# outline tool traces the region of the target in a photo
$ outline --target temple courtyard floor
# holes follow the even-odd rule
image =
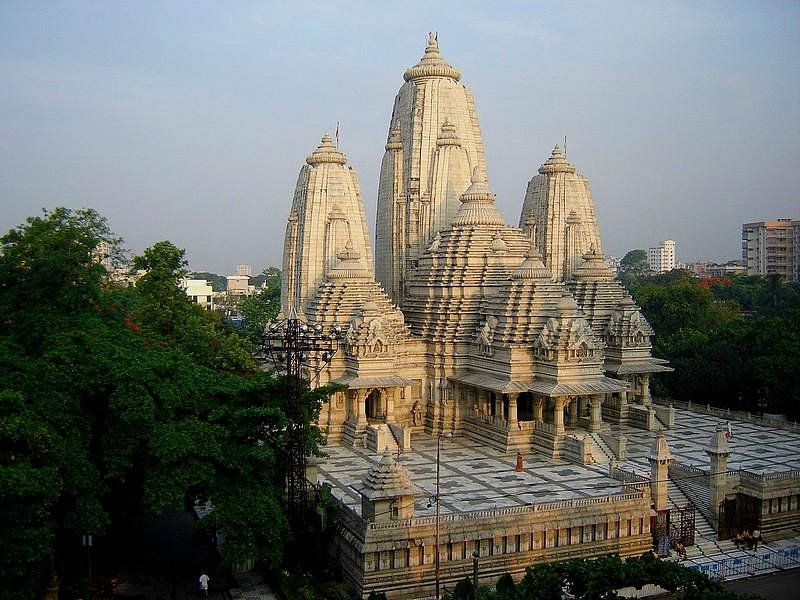
[[[531,453],[525,454],[522,472],[515,471],[516,452],[503,453],[462,436],[440,439],[440,482],[441,514],[460,513],[606,495],[623,491],[622,483],[610,477],[608,464],[579,465],[563,460],[554,460]],[[671,452],[677,462],[708,470],[710,460],[704,451],[717,426],[731,422],[729,470],[745,469],[756,473],[774,473],[800,469],[800,430],[791,431],[752,421],[748,422],[676,408],[674,428],[664,430]],[[706,519],[697,513],[695,545],[687,549],[685,564],[718,578],[731,579],[779,571],[800,566],[800,536],[759,545],[758,549],[738,549],[731,540],[720,541]],[[326,458],[318,465],[318,481],[331,485],[333,496],[361,514],[361,498],[358,489],[368,470],[381,459],[381,453],[333,443],[323,448]],[[435,515],[436,473],[437,438],[421,433],[412,435],[412,450],[399,453],[399,461],[407,469],[418,492],[415,504],[415,516]],[[611,425],[611,435],[627,437],[626,457],[617,464],[623,469],[649,476],[650,468],[647,457],[657,433],[628,426]],[[687,498],[670,482],[669,498],[671,507],[685,505]]]
[[[621,482],[608,476],[608,464],[582,465],[529,453],[524,456],[524,469],[520,472],[515,471],[515,452],[505,454],[464,437],[441,438],[440,455],[440,483],[441,513],[466,512],[604,495],[623,491]],[[728,463],[728,470],[746,469],[753,472],[768,473],[800,469],[800,433],[776,429],[760,424],[730,420],[733,435],[729,442],[731,453]],[[381,459],[381,453],[334,443],[323,448],[326,458],[319,466],[319,481],[330,483],[334,495],[357,512],[361,512],[361,498],[357,489],[371,467]],[[718,425],[725,425],[727,421],[716,416],[676,409],[674,428],[664,431],[671,452],[678,463],[707,469],[710,461],[704,451]],[[400,463],[408,470],[419,493],[415,506],[415,516],[432,516],[435,509],[429,499],[436,494],[436,464],[437,438],[420,433],[412,435],[412,450],[400,453]],[[627,437],[626,457],[618,462],[621,468],[649,476],[649,464],[646,458],[657,434],[630,426],[611,425],[611,435]]]

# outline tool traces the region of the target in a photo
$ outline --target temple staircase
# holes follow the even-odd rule
[[[588,435],[592,440],[599,451],[599,457],[596,452],[592,453],[597,463],[606,464],[614,461],[618,459],[615,454],[608,444],[604,441],[598,433],[589,433]]]
[[[671,509],[677,509],[691,504],[696,508],[695,515],[695,545],[686,548],[687,559],[696,561],[705,558],[711,558],[716,561],[721,557],[727,557],[741,554],[732,540],[719,540],[716,532],[707,516],[709,511],[703,511],[699,505],[682,491],[671,477],[668,481],[668,501]],[[696,484],[696,492],[693,496],[708,504],[708,488],[705,489],[705,499],[703,500],[703,487]]]

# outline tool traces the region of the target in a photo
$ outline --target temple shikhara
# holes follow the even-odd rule
[[[432,596],[438,582],[449,591],[478,564],[481,583],[492,583],[506,571],[519,578],[533,562],[603,554],[638,555],[651,549],[659,537],[679,536],[688,543],[703,526],[716,535],[727,518],[752,518],[768,536],[769,521],[758,521],[762,504],[779,493],[797,517],[797,488],[772,489],[769,479],[691,477],[693,472],[728,460],[717,431],[720,420],[651,400],[650,376],[672,369],[651,353],[653,330],[632,299],[606,265],[590,184],[558,147],[544,146],[521,201],[518,224],[508,225],[497,209],[489,180],[476,102],[459,71],[443,59],[436,36],[430,36],[421,60],[406,70],[392,109],[379,180],[374,254],[357,173],[326,134],[301,167],[288,218],[284,250],[281,310],[311,323],[342,328],[339,348],[320,380],[344,385],[323,407],[319,425],[327,435],[326,458],[310,476],[319,485],[329,486],[339,505],[334,555],[344,577],[363,598],[375,590],[395,599]],[[721,514],[712,506],[734,501],[744,479],[759,506]],[[670,434],[695,415],[693,434],[704,438],[680,453]],[[441,472],[437,492],[437,455]]]

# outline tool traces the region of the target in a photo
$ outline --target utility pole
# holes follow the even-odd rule
[[[305,387],[304,375],[315,373],[313,379],[329,364],[338,348],[338,339],[342,329],[335,323],[327,329],[321,324],[310,324],[299,318],[295,310],[291,309],[284,320],[267,324],[263,337],[263,344],[278,372],[285,371],[287,389],[285,409],[289,422],[287,429],[287,507],[290,517],[302,519],[308,502],[308,492],[306,474],[306,423],[307,417],[303,399]]]

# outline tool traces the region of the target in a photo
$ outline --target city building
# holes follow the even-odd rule
[[[238,297],[252,294],[256,287],[249,284],[250,278],[248,275],[230,275],[226,277],[227,281],[227,294],[231,297]]]
[[[183,278],[180,282],[180,286],[192,301],[202,306],[207,310],[213,310],[213,292],[212,287],[207,280]]]
[[[747,274],[756,275],[764,275],[777,274],[787,281],[798,280],[800,265],[798,255],[800,250],[795,241],[800,238],[800,221],[793,221],[787,218],[777,220],[746,223],[742,225],[742,259],[746,262]]]
[[[654,273],[661,273],[670,271],[676,268],[675,240],[663,240],[658,247],[652,247],[648,249],[648,260],[650,268]]]
[[[761,471],[798,467],[798,460],[763,460],[750,476],[738,473],[743,455],[730,458],[717,433],[719,417],[700,418],[676,439],[671,430],[691,423],[691,411],[655,403],[650,394],[650,376],[673,370],[651,354],[653,330],[605,262],[589,184],[556,146],[529,182],[517,227],[507,225],[497,209],[488,179],[474,98],[457,71],[442,58],[436,36],[430,36],[422,59],[407,71],[394,103],[380,176],[374,260],[357,173],[327,133],[302,165],[286,223],[280,318],[300,318],[316,330],[341,330],[337,352],[316,381],[343,385],[322,407],[318,423],[326,435],[325,458],[308,471],[312,482],[329,488],[337,504],[331,556],[359,597],[382,591],[391,599],[428,597],[453,587],[478,564],[480,583],[492,584],[505,572],[519,579],[533,562],[608,554],[639,555],[666,537],[691,545],[696,527],[753,527],[776,498],[785,511],[763,524],[768,536],[779,535],[797,522],[800,474],[766,480]],[[739,510],[735,501],[720,520],[719,506],[738,495],[743,479],[750,487]],[[310,353],[303,362],[312,373],[323,366],[322,358]],[[688,504],[690,495],[703,507],[699,515]],[[670,487],[675,477],[687,491]],[[706,493],[693,495],[697,480]]]

